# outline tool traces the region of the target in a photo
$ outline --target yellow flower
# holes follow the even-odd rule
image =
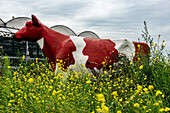
[[[140,50],[140,44],[139,44],[137,46]]]
[[[14,97],[14,94],[12,93],[9,94],[11,95],[9,96]]]
[[[10,102],[15,102],[15,100],[10,100]]]
[[[112,94],[112,95],[117,96],[117,94],[118,96],[117,91],[113,91]]]
[[[146,106],[143,106],[143,109],[146,109]]]
[[[105,113],[109,113],[109,108],[107,106],[106,107],[104,103],[102,103],[101,108],[102,108],[102,112]]]
[[[159,100],[158,103],[162,104],[161,103],[163,102]]]
[[[123,113],[120,111],[120,110],[116,112],[118,113]]]
[[[147,93],[148,93],[148,89],[147,88],[143,88],[143,90]]]
[[[170,111],[170,108],[166,107],[165,106],[165,110],[164,108],[165,112],[166,112]]]
[[[137,85],[137,88],[139,91],[142,90],[142,86],[141,85]]]
[[[159,106],[159,103],[155,103],[152,105]]]
[[[89,80],[85,82],[88,84],[90,84],[92,82]]]
[[[154,89],[153,85],[149,85],[148,88],[149,89],[151,90]]]
[[[163,98],[166,96],[162,95],[162,99]]]
[[[165,47],[165,45],[163,45],[162,48],[163,50]]]
[[[97,108],[96,111],[100,113],[101,112],[102,113],[102,109],[101,108]]]
[[[140,71],[142,68],[143,70],[143,65],[139,66]]]
[[[113,76],[111,75],[109,75],[109,78]]]
[[[103,94],[96,94],[98,101],[105,102],[105,98]]]
[[[107,74],[107,71],[104,71],[104,74]]]
[[[11,103],[8,103],[8,106],[11,106]]]
[[[56,90],[53,90],[52,95],[56,95],[57,94]]]
[[[29,84],[30,83],[34,82],[34,80],[35,79],[31,78],[29,79],[28,80]]]
[[[53,86],[49,86],[50,89],[53,89]]]
[[[156,96],[161,95],[163,93],[159,90],[156,92]]]
[[[57,90],[53,90],[52,95],[54,95],[54,96],[59,93],[61,92],[61,90],[55,91]]]
[[[158,111],[162,112],[166,109],[162,108]]]
[[[25,59],[25,55],[23,55],[22,59],[24,60]]]
[[[139,103],[135,103],[134,106],[135,107],[139,107],[141,105]]]
[[[36,63],[38,63],[38,58],[36,58]]]
[[[122,98],[118,100],[120,101],[121,103],[123,99]]]
[[[51,78],[50,82],[53,83],[53,80]]]
[[[47,90],[52,91],[53,87],[54,86],[49,86],[49,89]]]
[[[151,43],[152,47],[154,44],[155,43]]]
[[[159,38],[162,36],[159,34],[158,37]]]
[[[24,98],[26,101],[27,99],[27,95],[25,93]]]

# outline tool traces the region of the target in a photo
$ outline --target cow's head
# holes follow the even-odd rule
[[[21,29],[14,34],[14,38],[21,40],[34,41],[36,41],[40,39],[41,37],[42,39],[41,33],[42,25],[36,17],[37,16],[32,15],[32,21],[26,22],[26,25]]]

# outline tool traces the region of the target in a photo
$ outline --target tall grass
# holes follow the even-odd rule
[[[110,113],[108,112],[117,113],[122,113],[126,112],[131,113],[140,113],[153,112],[157,113],[162,112],[169,112],[170,110],[169,98],[170,92],[169,88],[170,86],[170,67],[169,60],[167,56],[163,54],[164,48],[164,39],[161,43],[159,34],[158,39],[158,43],[154,43],[147,29],[146,23],[144,23],[145,26],[142,35],[143,39],[150,45],[151,51],[148,57],[147,62],[140,59],[138,59],[138,63],[133,63],[126,59],[123,60],[124,64],[120,64],[115,67],[110,67],[110,71],[102,71],[98,77],[95,77],[84,68],[79,72],[62,72],[60,69],[55,75],[47,62],[38,62],[38,59],[27,64],[25,64],[24,57],[22,59],[18,69],[12,70],[10,69],[10,65],[7,57],[5,57],[4,67],[1,71],[3,72],[0,78],[0,112],[15,112],[42,113],[46,112],[73,113]],[[63,77],[67,74],[66,78]]]

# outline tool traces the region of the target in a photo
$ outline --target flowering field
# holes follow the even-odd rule
[[[148,55],[148,59],[142,60],[139,58],[137,62],[133,63],[125,58],[124,63],[114,67],[110,66],[110,71],[102,71],[98,77],[94,76],[90,73],[82,66],[80,72],[68,71],[70,72],[63,72],[59,69],[55,75],[47,62],[47,61],[42,62],[38,62],[38,59],[29,63],[25,64],[24,57],[20,60],[19,68],[14,70],[10,69],[10,63],[7,57],[1,61],[4,66],[1,70],[0,81],[0,112],[4,113],[8,112],[41,113],[47,112],[70,113],[131,113],[136,113],[155,112],[153,113],[170,112],[170,89],[169,91],[170,83],[170,68],[169,59],[167,55],[163,55],[164,47],[165,47],[164,42],[166,41],[160,41],[160,34],[158,37],[158,43],[153,43],[153,39],[151,39],[145,26],[145,31],[142,35],[145,41],[150,45],[151,51],[150,55]],[[138,47],[140,48],[140,44]]]

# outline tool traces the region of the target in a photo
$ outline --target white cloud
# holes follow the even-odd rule
[[[17,17],[22,16],[30,17],[33,13],[39,18],[41,22],[50,27],[54,25],[61,24],[68,26],[76,32],[81,32],[85,30],[89,30],[93,31],[97,34],[103,38],[127,38],[131,40],[136,40],[141,37],[141,32],[143,29],[143,21],[145,20],[147,21],[149,30],[154,37],[161,34],[164,39],[166,39],[169,44],[170,37],[169,39],[170,33],[170,11],[169,7],[170,5],[170,1],[166,0],[120,0],[69,0],[43,0],[39,1],[33,0],[25,1],[27,0],[0,0],[0,16],[4,21],[8,21],[13,16]]]
[[[86,4],[88,6],[81,8],[83,9],[78,10],[76,15],[76,19],[84,20],[88,19],[86,20],[91,20],[106,19],[112,17],[116,17],[116,16],[124,13],[125,11],[126,13],[126,8],[129,7],[129,4],[124,2],[119,2],[116,0],[107,0],[109,1],[101,0],[96,1],[90,0],[92,1],[88,1],[90,2]]]

